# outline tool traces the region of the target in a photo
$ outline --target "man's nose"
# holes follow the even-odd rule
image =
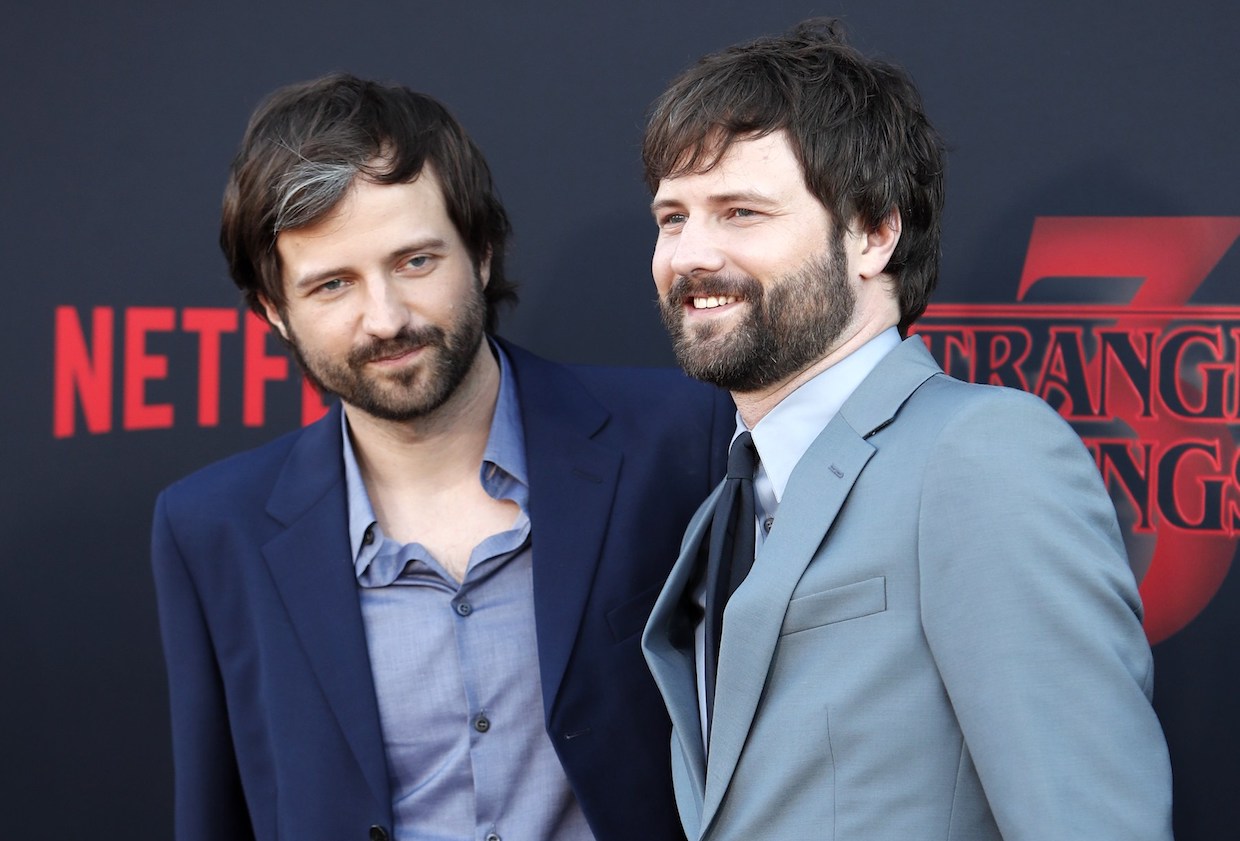
[[[724,267],[726,261],[724,252],[719,242],[717,233],[707,223],[688,220],[677,235],[669,266],[677,276],[689,277],[695,274],[720,272]]]
[[[408,321],[409,313],[394,283],[389,280],[377,279],[367,283],[363,321],[363,328],[369,334],[378,338],[391,338],[398,334]]]

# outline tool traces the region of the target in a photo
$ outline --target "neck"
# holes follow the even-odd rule
[[[463,381],[444,404],[428,415],[408,421],[390,421],[375,417],[350,405],[345,405],[351,438],[362,475],[369,489],[431,484],[463,470],[477,472],[486,447],[499,389],[499,366],[485,338],[480,344],[470,369]]]

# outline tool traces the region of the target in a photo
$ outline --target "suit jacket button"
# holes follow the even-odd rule
[[[369,837],[370,841],[389,841],[389,833],[383,826],[377,825],[372,825],[369,830]]]

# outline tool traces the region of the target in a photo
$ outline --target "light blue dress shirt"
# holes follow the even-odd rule
[[[486,538],[473,549],[463,580],[459,583],[417,542],[402,545],[384,534],[374,515],[344,420],[343,431],[350,537],[391,785],[395,841],[589,841],[593,838],[545,730],[533,607],[531,523],[528,514],[528,484],[518,396],[508,362],[500,348],[492,346],[501,367],[499,394],[481,468],[482,487],[495,499],[512,500],[520,509],[511,529]]]

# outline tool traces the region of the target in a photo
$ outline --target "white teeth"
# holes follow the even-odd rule
[[[735,303],[738,299],[734,296],[713,296],[703,297],[700,296],[692,298],[694,309],[715,308],[727,304]]]

